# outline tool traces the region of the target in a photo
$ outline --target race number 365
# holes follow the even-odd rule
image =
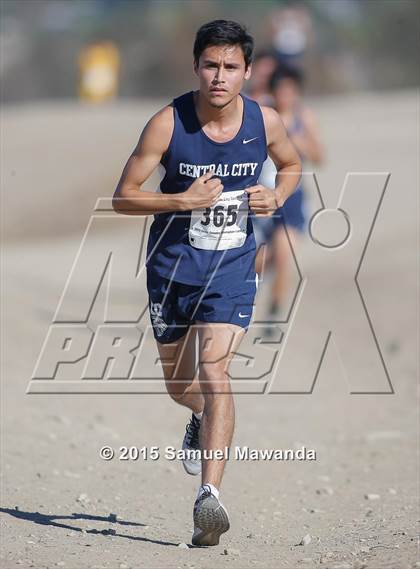
[[[212,220],[215,227],[221,227],[226,224],[226,226],[231,226],[235,224],[237,220],[238,216],[238,211],[239,207],[238,204],[229,204],[226,209],[223,205],[217,205],[213,208],[207,207],[203,213],[203,218],[200,223],[205,226],[209,225]],[[213,214],[213,219],[210,218]]]
[[[211,250],[221,250],[230,249],[242,246],[247,236],[248,201],[246,192],[243,190],[223,191],[214,207],[200,208],[192,211],[191,216],[189,232],[189,236],[190,244],[195,248]]]

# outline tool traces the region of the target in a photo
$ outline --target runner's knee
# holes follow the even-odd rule
[[[179,379],[178,380],[170,379],[165,380],[167,392],[173,400],[179,402],[187,395],[192,392],[192,385],[194,378],[190,380],[184,379],[183,380]]]
[[[199,374],[201,389],[204,395],[208,394],[210,395],[220,393],[225,393],[230,391],[230,380],[228,375],[226,372],[226,361],[223,360],[219,362],[209,364],[207,363],[201,364],[200,369],[200,376]]]

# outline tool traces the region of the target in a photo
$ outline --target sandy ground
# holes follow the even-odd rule
[[[333,569],[401,569],[419,566],[416,527],[418,519],[418,328],[417,315],[418,99],[414,92],[363,95],[314,101],[328,152],[328,162],[317,178],[327,207],[335,208],[347,172],[377,172],[373,178],[359,177],[344,201],[363,227],[372,216],[386,172],[391,175],[361,267],[358,280],[393,389],[391,393],[383,368],[372,368],[364,348],[366,328],[351,320],[357,262],[349,269],[346,256],[317,256],[308,238],[298,250],[304,274],[324,275],[314,297],[334,298],[337,322],[344,320],[340,337],[330,341],[312,394],[236,394],[237,422],[234,445],[260,449],[315,448],[316,461],[229,461],[221,496],[231,516],[231,530],[222,537],[220,546],[206,549],[178,547],[191,539],[193,502],[199,481],[185,474],[179,462],[166,460],[104,461],[98,456],[102,445],[145,447],[180,446],[188,413],[164,395],[103,393],[100,385],[97,394],[25,394],[97,197],[109,197],[125,161],[155,103],[135,102],[96,109],[69,104],[3,108],[2,147],[3,230],[2,487],[2,567],[71,568],[257,568],[318,567]],[[104,240],[123,241],[142,226],[139,219],[128,229],[107,225],[90,239],[91,252],[101,254]],[[302,383],[302,373],[280,362],[270,376],[270,381],[284,380],[289,392]],[[121,281],[117,304],[134,309],[147,299],[142,285],[140,297]],[[77,311],[91,290],[87,272],[75,288],[69,310]],[[319,334],[317,301],[305,306],[306,336]],[[143,368],[157,378],[154,343],[146,338]],[[355,367],[345,370],[334,346],[349,346]],[[260,287],[256,317],[263,316],[269,282]],[[248,334],[240,353],[252,355],[253,334]],[[307,340],[304,331],[298,340],[303,354]],[[278,345],[263,345],[267,358]],[[267,359],[256,352],[256,368]],[[358,394],[354,391],[380,391],[389,393]],[[314,191],[310,200],[314,207],[317,199]],[[288,331],[284,342],[294,341]]]

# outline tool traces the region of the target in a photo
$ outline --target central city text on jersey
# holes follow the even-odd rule
[[[194,178],[198,178],[208,171],[213,170],[215,175],[220,177],[235,176],[253,176],[259,163],[235,163],[231,165],[229,164],[216,164],[202,165],[188,164],[180,162],[179,165],[179,174]]]

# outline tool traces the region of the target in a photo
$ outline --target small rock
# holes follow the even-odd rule
[[[255,536],[251,533],[250,533],[246,536],[248,539],[251,539]]]
[[[120,563],[119,565],[119,569],[129,569],[129,566],[128,565],[124,563]]]
[[[223,552],[224,555],[229,555],[238,556],[240,555],[240,551],[238,549],[232,548],[225,549],[227,548],[225,548]]]
[[[82,492],[76,500],[78,502],[83,504],[87,503],[91,502],[90,501],[87,494]]]
[[[373,493],[367,493],[369,494],[365,494],[365,496],[364,496],[366,500],[379,500],[381,495]]]
[[[397,491],[393,488],[389,488],[388,490],[389,494],[394,495],[398,494],[397,493]]]
[[[324,488],[317,489],[316,492],[317,494],[322,495],[333,495],[334,493],[333,489],[329,487],[322,487]]]
[[[312,540],[310,534],[306,534],[301,540],[298,544],[300,546],[305,546],[310,544]]]
[[[182,542],[183,543],[179,543],[177,547],[181,549],[189,549],[188,545],[186,543]]]
[[[63,561],[58,561],[56,564],[56,565],[61,567],[65,566],[65,562]]]

